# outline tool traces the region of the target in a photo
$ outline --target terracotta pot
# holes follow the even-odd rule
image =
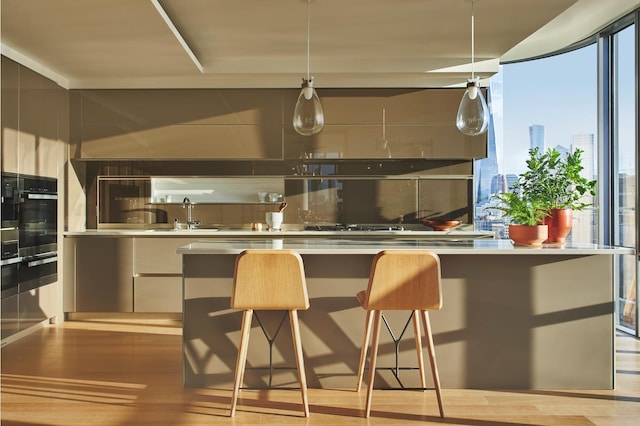
[[[550,215],[544,218],[543,223],[544,224],[548,225],[548,239],[544,242],[549,243],[566,243],[566,238],[572,227],[572,209],[551,209]]]
[[[532,226],[515,224],[511,224],[509,227],[509,238],[513,241],[515,245],[524,246],[541,246],[544,241],[548,238],[548,225],[538,225]]]

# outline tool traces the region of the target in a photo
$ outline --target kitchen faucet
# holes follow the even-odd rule
[[[187,229],[193,229],[200,225],[200,221],[195,220],[195,222],[192,217],[192,213],[193,205],[191,201],[188,197],[184,197],[182,205],[182,209],[187,208]]]

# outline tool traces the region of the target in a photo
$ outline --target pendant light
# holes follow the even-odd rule
[[[487,104],[479,85],[479,77],[475,76],[474,71],[474,0],[471,0],[471,61],[472,73],[471,77],[467,79],[467,88],[463,96],[458,109],[456,120],[456,124],[459,131],[466,135],[473,136],[479,135],[487,131],[489,122],[489,112]]]
[[[324,116],[322,106],[319,98],[313,86],[313,77],[310,77],[310,16],[310,0],[307,0],[307,77],[302,79],[302,89],[298,98],[294,109],[293,122],[294,129],[300,134],[304,136],[310,136],[318,133],[324,128]]]

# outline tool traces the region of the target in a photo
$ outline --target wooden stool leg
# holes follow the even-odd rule
[[[303,404],[304,414],[305,417],[309,417],[309,412],[306,377],[300,333],[297,311],[295,310],[290,310],[289,312],[291,328],[292,329],[293,341],[298,372],[298,377],[300,385]]]
[[[230,417],[234,417],[236,409],[238,395],[241,384],[243,380],[250,334],[253,310],[244,310],[241,329],[241,337],[236,366],[235,378],[230,413]]]
[[[415,341],[421,382],[422,389],[426,389],[426,381],[424,367],[424,361],[422,343],[421,337],[420,322],[420,311],[416,309],[413,313],[413,320]]]
[[[365,417],[369,419],[370,414],[375,373],[379,340],[380,328],[380,324],[382,315],[382,311],[376,309],[373,319],[373,334],[372,338],[369,370],[369,379],[367,391],[365,413]]]
[[[431,327],[430,324],[429,316],[427,311],[422,311],[422,318],[423,324],[425,331],[425,337],[427,341],[427,347],[430,359],[431,368],[438,402],[439,407],[440,415],[443,419],[445,417],[443,404],[442,400],[440,384],[438,371],[437,366]]]
[[[367,350],[369,343],[371,332],[371,322],[373,315],[374,311],[366,311],[366,315],[365,326],[363,335],[363,339],[361,349],[360,359],[358,369],[357,383],[356,390],[358,393],[360,390],[363,378],[366,359]]]

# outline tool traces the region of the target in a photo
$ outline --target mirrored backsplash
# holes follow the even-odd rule
[[[469,164],[459,164],[454,161],[421,165],[417,163],[393,164],[381,162],[356,164],[305,162],[293,166],[294,173],[285,175],[239,176],[166,176],[102,175],[96,176],[97,220],[96,227],[115,227],[119,226],[148,228],[173,226],[175,218],[182,223],[186,221],[187,211],[184,201],[192,204],[193,219],[199,221],[205,227],[245,227],[253,222],[264,223],[265,212],[277,210],[282,202],[288,203],[283,215],[285,226],[295,229],[309,225],[342,223],[357,224],[419,224],[422,218],[437,218],[456,219],[472,226],[472,176]],[[344,175],[346,169],[357,170],[364,173]],[[380,170],[387,171],[388,175],[376,175]]]

